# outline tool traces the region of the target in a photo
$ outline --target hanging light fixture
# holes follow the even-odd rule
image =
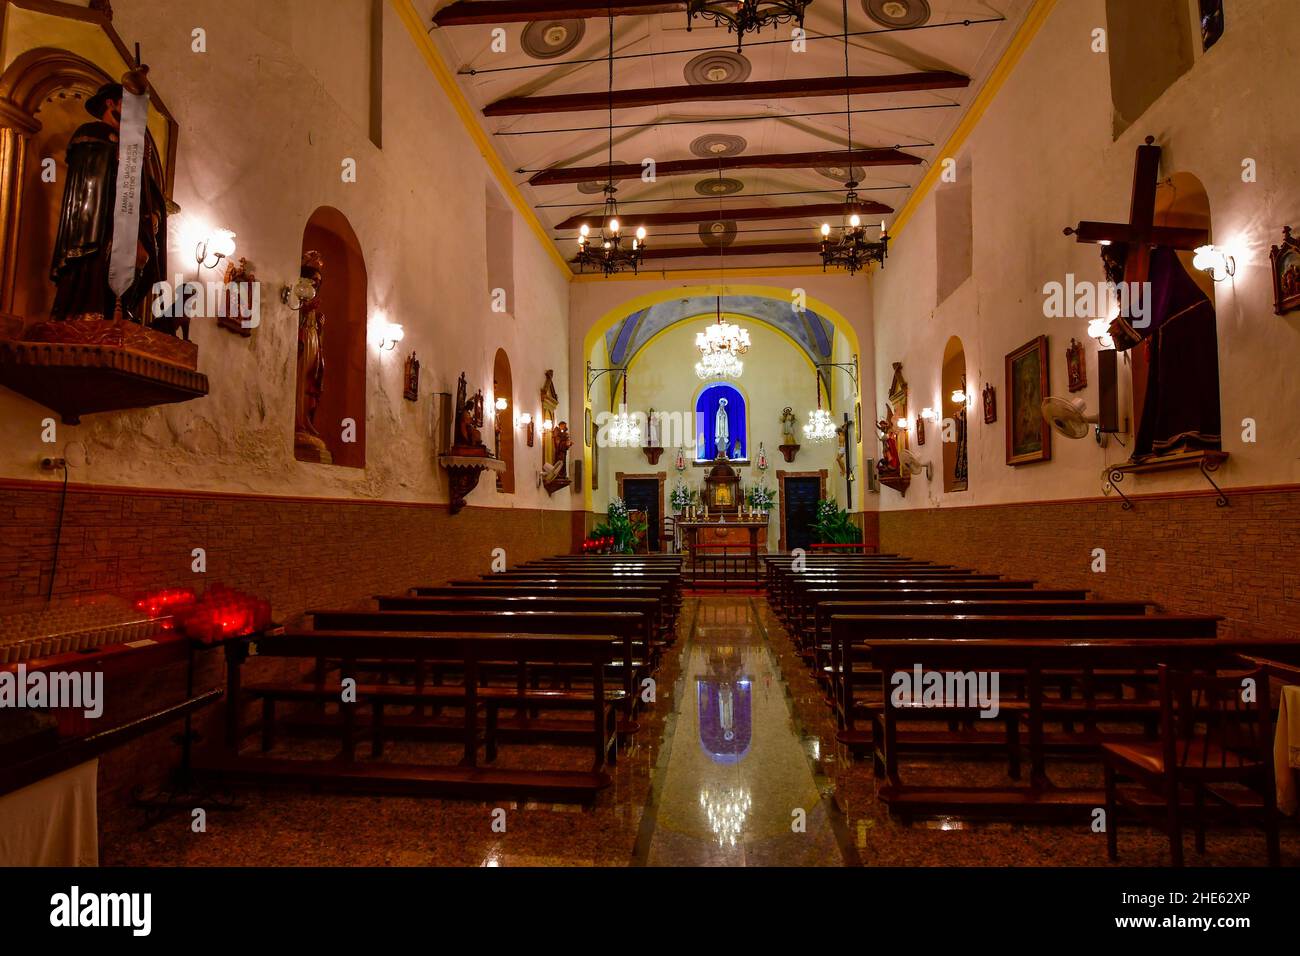
[[[623,229],[616,198],[617,190],[613,183],[613,156],[612,152],[613,128],[614,19],[611,13],[609,17],[608,99],[608,146],[607,181],[603,188],[605,198],[598,233],[594,233],[585,222],[580,228],[578,242],[579,252],[573,260],[580,272],[599,270],[606,276],[629,270],[637,275],[644,256],[647,234],[643,225],[635,229],[629,245]]]
[[[803,434],[806,441],[817,443],[825,443],[836,435],[836,426],[829,412],[822,408],[821,397],[821,382],[820,373],[814,372],[817,386],[817,405],[815,410],[810,410],[807,423],[803,427]]]
[[[880,239],[874,243],[867,239],[867,227],[862,218],[861,204],[856,189],[860,184],[851,178],[845,183],[846,193],[841,224],[836,237],[829,222],[823,223],[820,229],[820,252],[825,272],[831,265],[846,270],[851,276],[874,261],[883,265],[886,258],[889,238],[886,223],[882,220],[880,224]],[[844,58],[846,85],[846,118],[848,137],[848,157],[846,164],[849,170],[853,169],[854,147],[852,135],[852,122],[851,95],[848,83],[849,73],[849,26],[846,0],[842,0],[844,20]]]
[[[696,18],[713,21],[714,25],[725,25],[729,31],[737,34],[737,49],[739,52],[745,33],[758,33],[766,26],[775,26],[795,20],[802,29],[806,9],[812,0],[731,0],[724,2],[717,0],[687,0],[687,31],[690,32]]]
[[[700,359],[695,366],[696,376],[702,380],[711,380],[739,379],[743,373],[743,363],[739,357],[750,350],[750,337],[747,329],[724,320],[721,308],[721,293],[715,296],[715,323],[696,335],[696,347],[700,353]],[[725,240],[719,240],[719,289],[725,289]],[[719,198],[719,211],[721,214],[721,198]],[[719,178],[721,178],[721,164],[719,164]]]
[[[610,444],[617,447],[636,447],[640,445],[640,429],[636,419],[627,411],[627,373],[624,369],[622,385],[622,401],[619,408],[619,412],[614,418],[607,432]]]

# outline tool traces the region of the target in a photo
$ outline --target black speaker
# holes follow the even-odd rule
[[[1103,349],[1098,351],[1098,429],[1104,433],[1116,433],[1120,431],[1118,402],[1118,352],[1114,349]]]

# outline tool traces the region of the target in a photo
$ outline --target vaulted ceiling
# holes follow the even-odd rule
[[[824,221],[837,222],[850,167],[845,110],[844,16],[840,0],[813,0],[806,13],[807,48],[795,51],[787,25],[745,36],[738,52],[736,35],[700,19],[687,31],[686,3],[628,0],[613,6],[569,0],[435,0],[430,6],[434,38],[518,188],[565,259],[573,258],[579,224],[599,219],[608,160],[608,10],[614,13],[613,156],[622,219],[631,229],[644,223],[650,234],[645,270],[717,268],[721,243],[729,266],[819,266],[816,228]],[[1033,0],[848,0],[849,64],[852,110],[853,172],[869,216],[890,221],[920,181],[1019,28]],[[654,160],[654,182],[642,181],[643,162]]]

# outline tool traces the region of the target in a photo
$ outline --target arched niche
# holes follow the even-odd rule
[[[727,459],[747,459],[749,455],[748,405],[744,393],[732,382],[718,381],[705,384],[697,394],[695,404],[697,440],[702,436],[703,445],[697,444],[697,460],[708,460],[716,457],[719,450],[717,446],[717,414],[723,400],[727,402],[726,411],[729,435],[726,455]],[[736,442],[740,442],[740,455],[735,454]]]
[[[335,207],[321,206],[311,215],[303,231],[302,252],[317,251],[322,258],[322,279],[317,302],[324,319],[321,339],[325,368],[315,426],[336,465],[364,469],[366,460],[366,394],[368,301],[367,296],[367,270],[359,241],[346,216]],[[313,460],[299,450],[295,453],[303,460]]]
[[[953,336],[947,341],[944,351],[941,370],[941,389],[942,427],[940,432],[943,463],[943,492],[960,492],[968,489],[968,406],[966,401],[953,401],[955,391],[968,392],[966,362],[963,345],[959,337]]]
[[[49,277],[66,174],[66,150],[73,135],[81,125],[95,121],[83,104],[103,85],[116,79],[108,70],[125,68],[125,61],[110,64],[106,68],[71,50],[42,47],[21,52],[0,76],[0,251],[0,313],[19,323],[47,320],[56,290]],[[147,121],[148,155],[154,177],[163,184],[165,196],[170,200],[176,126],[151,87]],[[46,159],[53,160],[53,181],[48,173]],[[88,32],[94,24],[79,24],[79,29]]]
[[[1134,447],[1147,444],[1142,435],[1158,431],[1166,441],[1169,433],[1218,433],[1220,422],[1217,324],[1213,313],[1216,302],[1216,287],[1211,275],[1193,266],[1194,250],[1176,250],[1177,259],[1190,281],[1208,300],[1211,307],[1206,318],[1193,310],[1179,308],[1180,317],[1155,333],[1161,344],[1161,360],[1165,380],[1157,391],[1151,387],[1151,350],[1144,345],[1127,351],[1131,359],[1133,427],[1137,436]],[[1180,170],[1158,184],[1154,220],[1157,226],[1203,229],[1214,243],[1213,223],[1208,195],[1198,176]],[[1150,422],[1146,422],[1149,398],[1160,392],[1177,397],[1162,402]],[[1154,268],[1152,295],[1157,309],[1169,290],[1157,287]],[[1153,447],[1153,452],[1164,453],[1165,447]],[[1185,293],[1180,298],[1191,304]]]
[[[493,406],[492,411],[494,423],[496,455],[505,463],[505,470],[497,474],[496,483],[498,491],[508,494],[515,493],[515,475],[514,471],[515,453],[514,444],[515,434],[514,423],[516,411],[510,362],[505,349],[498,349],[495,354],[493,373]],[[504,409],[498,406],[503,398],[506,404]]]

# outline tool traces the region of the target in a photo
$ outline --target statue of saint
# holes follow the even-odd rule
[[[319,293],[323,280],[323,259],[318,251],[308,251],[303,257],[299,276],[310,281],[316,292],[312,299],[302,304],[299,314],[297,365],[297,389],[295,435],[295,453],[300,460],[315,460],[331,464],[332,457],[318,431],[315,420],[323,388],[325,365],[323,343],[324,315],[320,308]]]
[[[717,454],[726,457],[730,443],[729,421],[727,411],[728,399],[724,398],[719,399],[717,411],[715,417],[715,446]]]
[[[798,445],[796,433],[797,420],[790,406],[786,406],[783,410],[781,418],[782,434],[782,444],[789,446]]]
[[[455,416],[454,448],[461,452],[471,449],[480,453],[486,453],[486,448],[482,445],[483,401],[481,390],[472,397],[468,397],[466,375],[462,372],[458,382]]]
[[[885,417],[876,423],[882,444],[882,463],[879,469],[880,471],[897,473],[900,469],[900,464],[897,427],[891,419],[887,407]]]
[[[650,408],[647,418],[647,447],[652,448],[656,448],[661,447],[659,443],[660,436],[658,419],[654,408]]]
[[[168,209],[152,140],[145,135],[145,153],[141,166],[141,190],[134,281],[118,300],[109,283],[111,249],[115,240],[130,242],[132,237],[114,237],[114,228],[124,90],[139,96],[146,92],[147,67],[141,66],[128,72],[121,83],[104,84],[84,105],[94,120],[75,130],[66,152],[67,171],[50,274],[56,289],[51,315],[54,320],[113,319],[116,315],[146,325],[151,324],[142,307],[154,284],[167,278],[166,247]],[[179,319],[170,319],[172,333],[178,324],[188,329]]]
[[[560,479],[568,479],[567,455],[573,444],[566,421],[560,421],[556,426],[553,432],[554,452],[554,460],[560,466],[556,477]]]

